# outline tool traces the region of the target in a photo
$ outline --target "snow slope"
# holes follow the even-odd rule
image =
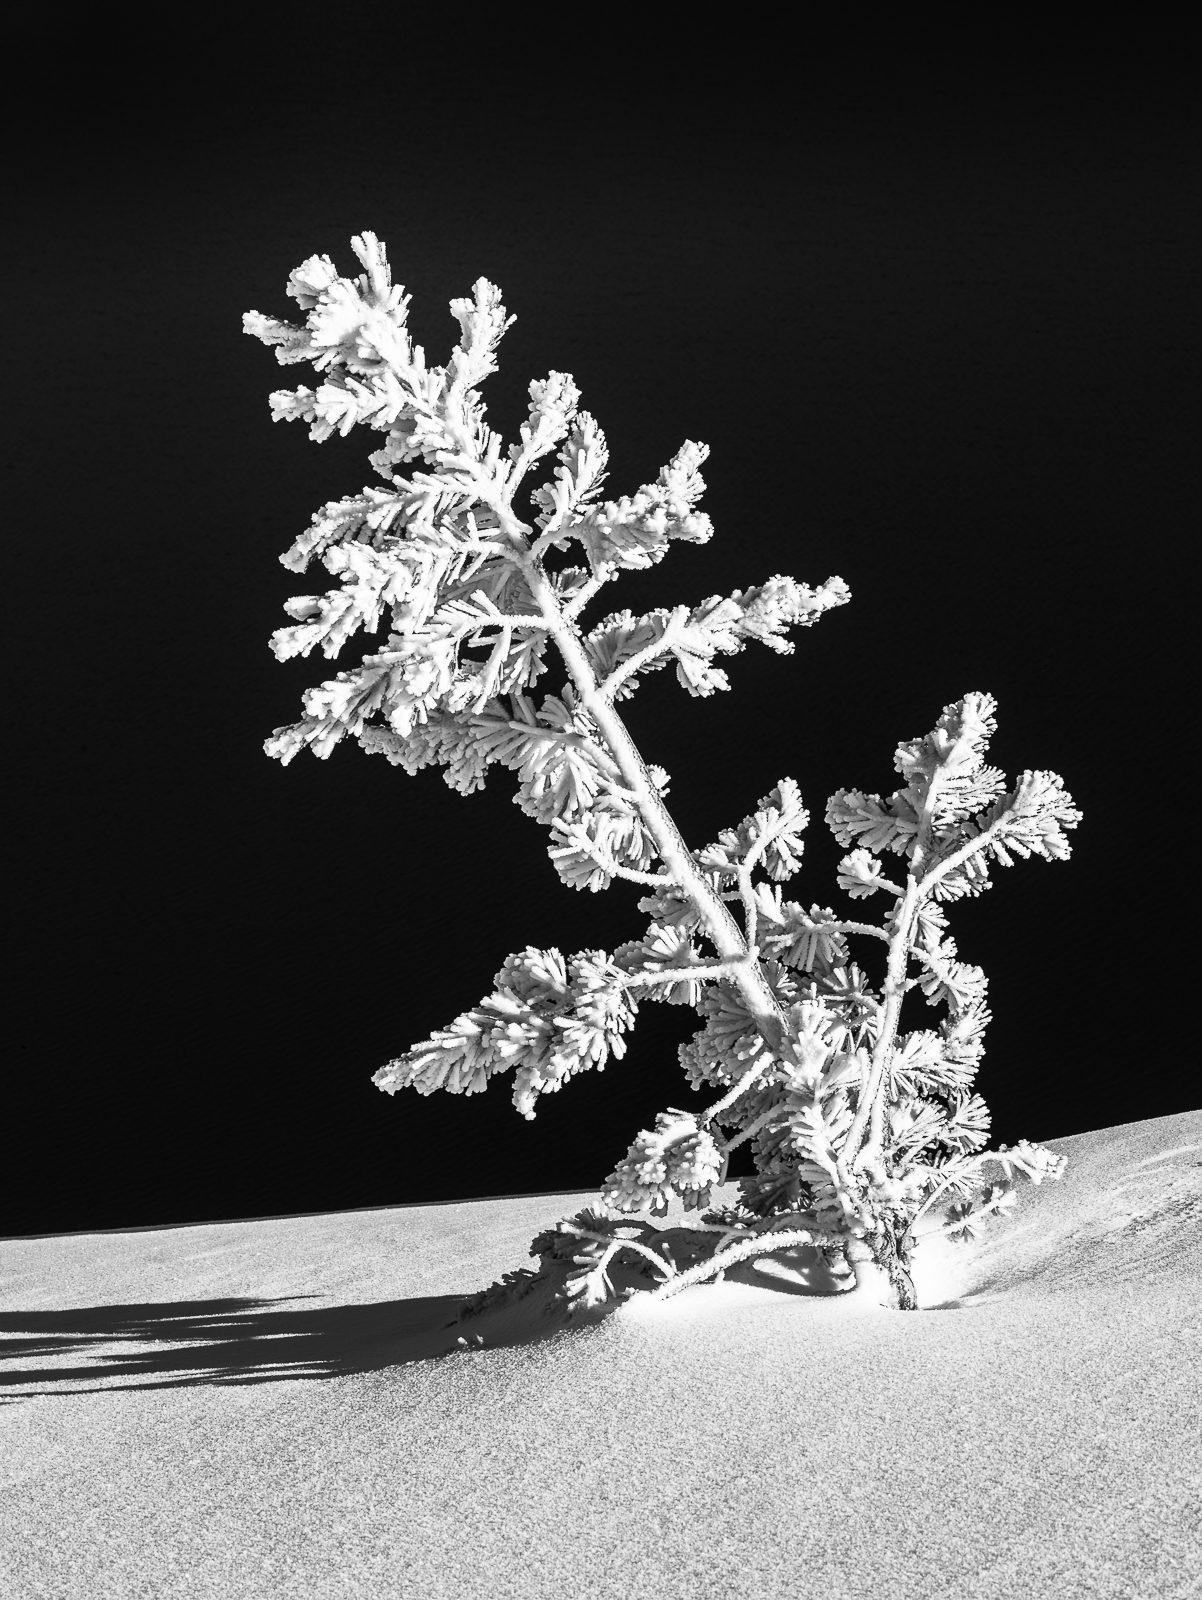
[[[1202,1594],[1202,1338],[1202,1113],[1186,1113],[1045,1142],[1070,1158],[1061,1182],[1019,1186],[1019,1205],[970,1245],[927,1239],[915,1256],[921,1313],[893,1313],[754,1280],[699,1287],[655,1305],[639,1300],[594,1326],[546,1337],[529,1307],[478,1321],[483,1348],[460,1350],[447,1326],[463,1296],[524,1264],[532,1235],[596,1198],[593,1192],[173,1228],[0,1241],[0,1597],[61,1600],[477,1597],[487,1600],[796,1600],[990,1600],[999,1595],[1179,1600]]]

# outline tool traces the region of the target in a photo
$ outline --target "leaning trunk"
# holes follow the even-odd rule
[[[890,1229],[874,1236],[871,1242],[863,1238],[851,1241],[846,1250],[847,1259],[855,1275],[856,1283],[855,1294],[863,1296],[867,1307],[879,1305],[891,1310],[914,1311],[919,1310],[917,1297],[910,1270],[910,1250],[907,1243],[899,1249],[897,1235]]]

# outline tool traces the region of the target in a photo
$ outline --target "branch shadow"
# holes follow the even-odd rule
[[[297,1305],[320,1296],[206,1299],[75,1308],[0,1311],[0,1405],[27,1399],[101,1392],[326,1379],[500,1347],[532,1344],[590,1329],[618,1308],[613,1301],[569,1314],[554,1297],[569,1264],[557,1263],[554,1270],[539,1273],[517,1295],[505,1294],[481,1312],[460,1317],[473,1295],[428,1296],[350,1305]],[[778,1277],[767,1279],[744,1262],[730,1269],[727,1277],[787,1295],[829,1295],[843,1285],[808,1260],[799,1269],[777,1264]],[[637,1270],[616,1270],[612,1276],[618,1289],[651,1287],[651,1280]],[[780,1253],[795,1263],[805,1250]]]
[[[466,1296],[454,1295],[339,1306],[285,1307],[318,1296],[288,1296],[275,1299],[217,1299],[0,1313],[0,1405],[27,1398],[133,1389],[261,1383],[286,1379],[326,1379],[449,1354],[461,1349],[452,1324]]]

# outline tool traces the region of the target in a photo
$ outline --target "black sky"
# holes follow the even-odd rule
[[[346,743],[327,761],[270,762],[261,741],[301,715],[300,693],[363,653],[278,664],[266,646],[291,595],[326,584],[277,563],[317,507],[376,480],[367,430],[315,447],[302,425],[271,425],[268,392],[313,380],[240,332],[244,310],[294,317],[287,274],[315,252],[354,276],[351,234],[376,231],[413,302],[409,322],[430,363],[445,364],[458,332],[446,305],[485,275],[517,317],[484,390],[490,425],[515,438],[531,378],[569,370],[608,436],[612,497],[651,481],[687,437],[704,441],[713,540],[609,586],[587,616],[699,601],[785,572],[814,585],[837,572],[853,595],[779,657],[761,647],[723,661],[731,691],[694,701],[666,670],[647,679],[625,714],[643,755],[672,774],[669,808],[694,847],[737,825],[781,776],[795,777],[811,813],[805,864],[784,895],[845,909],[822,811],[835,788],[894,789],[893,750],[970,689],[999,700],[993,764],[1058,771],[1084,814],[1070,862],[995,867],[990,893],[948,912],[961,957],[985,968],[993,1016],[977,1086],[994,1112],[994,1140],[1052,1138],[1195,1106],[1187,959],[1188,753],[1195,739],[1192,624],[1198,363],[1199,167],[1195,119],[1166,53],[983,61],[968,45],[941,70],[919,48],[852,61],[830,41],[784,61],[765,39],[731,53],[716,39],[686,68],[670,32],[615,41],[582,64],[567,44],[533,35],[497,74],[487,40],[408,36],[400,22],[338,32],[312,21],[239,46],[213,32],[148,74],[110,32],[57,57],[54,116],[31,90],[9,212],[20,223],[8,264],[9,683],[15,680],[13,1050],[0,1235],[146,1225],[592,1187],[662,1107],[694,1105],[675,1053],[701,1022],[687,1009],[644,1004],[625,1059],[574,1080],[524,1122],[502,1077],[481,1097],[381,1095],[371,1073],[486,996],[506,955],[527,946],[609,949],[646,931],[634,885],[579,896],[562,885],[545,852],[551,837],[513,805],[515,778],[493,767],[484,793],[461,798],[431,768],[412,778]]]

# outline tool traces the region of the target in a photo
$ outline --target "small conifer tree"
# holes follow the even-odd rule
[[[673,662],[680,686],[700,698],[730,686],[714,659],[756,641],[790,655],[789,626],[808,627],[851,596],[838,576],[814,588],[783,575],[694,607],[613,612],[583,632],[583,608],[622,571],[658,564],[674,539],[704,544],[713,526],[696,508],[707,447],[687,440],[653,485],[601,502],[607,440],[565,372],[529,383],[529,418],[505,453],[477,392],[509,323],[498,289],[483,278],[450,306],[462,333],[446,367],[429,367],[405,328],[409,299],[392,281],[383,246],[368,232],[351,240],[364,274],[343,279],[327,256],[312,256],[290,275],[286,291],[308,315],[302,327],[251,311],[243,329],[274,348],[280,364],[311,362],[323,382],[270,395],[273,420],[304,420],[315,442],[365,423],[385,436],[369,461],[385,484],[326,505],[280,560],[298,574],[318,557],[339,587],[285,602],[292,623],[271,638],[276,658],[338,654],[354,633],[390,624],[385,645],[305,694],[303,719],[274,731],[264,748],[285,765],[306,747],[323,760],[345,736],[412,774],[435,762],[461,796],[483,787],[490,764],[515,771],[521,809],[551,830],[550,859],[566,885],[597,892],[617,878],[645,885],[646,933],[611,952],[529,948],[505,958],[490,996],[374,1074],[383,1091],[482,1093],[493,1076],[513,1071],[513,1104],[523,1117],[575,1075],[621,1057],[641,999],[694,1007],[704,1024],[679,1055],[690,1085],[717,1096],[703,1113],[669,1108],[637,1136],[592,1205],[532,1242],[543,1270],[515,1272],[468,1304],[466,1315],[553,1277],[560,1308],[605,1307],[638,1292],[669,1296],[742,1262],[808,1246],[850,1263],[859,1291],[899,1310],[917,1307],[911,1272],[917,1219],[942,1200],[948,1232],[967,1237],[1014,1202],[1013,1176],[1060,1177],[1065,1159],[1026,1142],[986,1152],[989,1112],[973,1088],[988,1017],[985,974],[959,959],[943,907],[990,887],[989,866],[1032,855],[1065,860],[1080,815],[1054,772],[1024,771],[1013,786],[984,759],[995,724],[993,698],[975,691],[945,706],[930,733],[898,744],[893,764],[903,783],[889,797],[841,788],[827,800],[826,822],[844,849],[837,882],[853,901],[883,894],[892,906],[880,926],[783,898],[780,885],[798,871],[808,816],[795,780],[784,776],[741,822],[700,851],[688,848],[666,808],[667,773],[643,760],[617,710],[646,674]],[[755,1166],[734,1208],[707,1210],[735,1148],[750,1140]],[[902,998],[913,987],[946,1013],[939,1026],[898,1034]],[[529,493],[534,523],[520,520],[514,500],[527,472],[556,450],[553,480]],[[851,957],[852,937],[886,945],[879,989]],[[568,674],[558,693],[533,696],[553,644]],[[672,1194],[699,1217],[689,1228],[657,1228]],[[547,556],[576,544],[586,564],[549,569]]]

